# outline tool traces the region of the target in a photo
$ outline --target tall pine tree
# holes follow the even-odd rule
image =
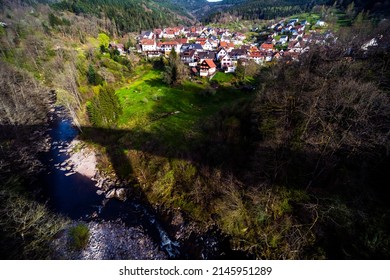
[[[115,94],[115,90],[111,87],[106,85],[101,87],[98,94],[88,103],[87,107],[90,121],[94,126],[103,127],[112,127],[116,126],[117,122],[122,111],[122,107],[119,101],[119,97]]]

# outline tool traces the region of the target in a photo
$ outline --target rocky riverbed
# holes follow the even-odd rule
[[[54,141],[52,147],[53,150],[57,150],[59,155],[63,154],[67,156],[67,159],[62,162],[54,164],[55,168],[61,171],[65,172],[64,176],[71,176],[77,173],[90,179],[95,182],[95,186],[97,187],[96,193],[99,195],[104,195],[106,199],[118,199],[124,202],[127,198],[128,190],[117,180],[108,178],[100,173],[97,168],[97,159],[95,151],[86,144],[79,140],[75,139],[69,143],[65,141]]]
[[[128,227],[119,221],[110,221],[98,222],[92,221],[86,224],[89,228],[90,234],[89,242],[85,248],[79,251],[70,249],[69,228],[61,233],[59,237],[52,243],[53,255],[53,259],[80,260],[105,260],[128,259],[135,260],[139,259],[144,260],[158,260],[167,259],[167,257],[143,230],[142,228],[132,227]]]

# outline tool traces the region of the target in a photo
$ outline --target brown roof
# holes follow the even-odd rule
[[[179,44],[175,41],[167,41],[165,42],[159,42],[158,45],[160,47],[164,45],[173,45],[171,46],[176,45]]]

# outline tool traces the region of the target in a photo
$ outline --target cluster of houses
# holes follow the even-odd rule
[[[293,60],[298,59],[300,54],[307,51],[311,42],[319,43],[326,39],[324,34],[320,34],[313,31],[305,33],[308,22],[304,20],[293,19],[287,22],[283,20],[275,24],[270,27],[271,32],[266,41],[260,44],[256,43],[245,43],[246,36],[239,32],[232,32],[225,28],[199,27],[175,27],[143,32],[138,38],[137,51],[149,58],[154,58],[162,56],[168,56],[173,49],[179,54],[182,61],[191,68],[192,73],[205,77],[213,76],[218,69],[230,73],[234,72],[239,62],[244,64],[253,61],[259,65],[276,60],[284,56],[290,56]]]

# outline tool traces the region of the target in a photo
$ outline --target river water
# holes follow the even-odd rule
[[[141,227],[170,259],[214,259],[218,258],[229,259],[244,258],[243,254],[231,250],[227,240],[212,232],[207,236],[197,236],[193,234],[190,240],[185,244],[181,244],[173,239],[167,232],[171,232],[158,216],[152,207],[137,199],[129,199],[124,202],[114,199],[107,200],[104,195],[100,196],[95,192],[99,189],[95,186],[96,182],[78,173],[68,176],[69,171],[61,170],[61,164],[68,159],[67,149],[70,142],[79,134],[79,130],[73,126],[71,119],[65,114],[62,108],[57,107],[50,117],[52,119],[49,129],[52,145],[51,150],[43,156],[42,161],[47,167],[47,171],[40,177],[40,183],[43,188],[43,198],[51,209],[72,219],[88,221],[93,220],[100,222],[121,220],[127,227]]]

